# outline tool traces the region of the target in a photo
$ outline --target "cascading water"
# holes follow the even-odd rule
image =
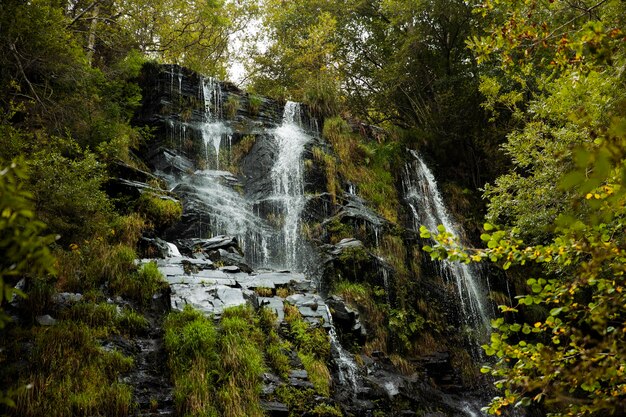
[[[410,150],[414,159],[406,164],[403,179],[404,195],[413,215],[413,227],[417,231],[421,225],[431,230],[437,230],[437,226],[441,224],[451,233],[455,236],[460,236],[460,230],[446,209],[439,191],[434,177],[417,152]],[[470,265],[444,260],[440,265],[440,271],[445,278],[456,285],[461,307],[461,311],[466,323],[477,331],[482,338],[486,337],[490,332],[490,322],[484,293],[477,270]]]
[[[341,344],[336,333],[332,319],[332,315],[328,306],[329,305],[325,305],[327,314],[330,321],[329,337],[333,356],[337,365],[338,369],[339,382],[342,384],[348,384],[353,396],[356,396],[358,389],[358,382],[357,377],[358,371],[358,367],[351,354],[346,351]]]
[[[222,92],[220,82],[212,77],[202,79],[201,84],[200,95],[204,105],[204,120],[200,127],[202,137],[206,152],[206,160],[208,165],[218,169],[220,168],[220,161],[219,156],[222,139],[226,137],[230,141],[232,137],[232,130],[222,119],[223,108],[222,103]],[[213,159],[216,164],[212,165]],[[213,153],[213,158],[210,157]]]
[[[300,217],[306,201],[304,194],[304,169],[302,157],[305,146],[312,138],[304,131],[302,124],[300,103],[287,102],[284,111],[282,123],[274,132],[278,152],[271,172],[273,191],[271,199],[278,208],[283,217],[282,235],[284,255],[284,267],[297,270],[302,265],[298,258],[298,249]]]
[[[276,234],[266,222],[254,213],[252,203],[239,194],[231,185],[237,182],[235,178],[227,171],[203,170],[185,178],[182,182],[193,185],[195,198],[202,202],[207,212],[210,224],[206,226],[213,236],[218,235],[224,235],[237,236],[240,244],[247,256],[248,261],[254,265],[260,265],[267,261],[268,256],[268,241]]]

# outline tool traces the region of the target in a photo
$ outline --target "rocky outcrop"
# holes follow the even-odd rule
[[[306,197],[297,236],[299,248],[311,248],[312,267],[306,274],[282,270],[272,263],[286,255],[273,249],[283,238],[275,231],[286,223],[288,209],[276,207],[273,197],[272,167],[278,152],[274,131],[281,123],[284,103],[247,94],[230,84],[217,82],[175,65],[149,65],[144,70],[141,80],[145,99],[135,122],[155,128],[155,140],[141,153],[146,163],[183,203],[182,220],[162,233],[159,239],[152,236],[143,240],[157,261],[171,288],[171,309],[178,310],[190,305],[217,320],[226,308],[246,304],[271,310],[276,314],[282,336],[286,337],[286,304],[296,309],[309,326],[325,329],[335,345],[329,363],[333,380],[331,398],[309,398],[341,408],[345,415],[420,415],[471,415],[456,396],[462,383],[453,364],[450,346],[464,343],[459,335],[453,342],[437,340],[437,349],[406,355],[411,364],[401,369],[407,362],[394,365],[384,347],[370,350],[368,355],[358,355],[357,359],[339,344],[340,340],[356,352],[375,336],[369,332],[367,314],[338,296],[327,297],[326,291],[339,281],[364,284],[378,295],[378,307],[385,320],[407,320],[406,327],[427,321],[429,328],[421,330],[431,337],[459,333],[449,323],[458,322],[458,311],[452,307],[454,292],[432,277],[437,277],[436,267],[414,255],[422,243],[416,233],[404,230],[377,214],[368,203],[352,193],[333,195],[327,193],[327,173],[315,160],[312,148],[318,146],[330,155],[333,151],[318,136],[319,125],[306,109],[302,112],[303,126],[313,137],[303,153],[306,165],[304,189]],[[289,415],[294,410],[276,399],[276,389],[288,387],[305,393],[314,386],[297,354],[291,349],[289,375],[264,374],[263,406],[269,416]],[[155,182],[132,171],[127,178],[115,186],[141,191],[141,186]],[[374,137],[382,133],[375,128],[354,125],[365,134]],[[430,317],[411,304],[427,305]],[[409,282],[407,276],[422,274],[426,278]],[[397,343],[399,336],[389,334],[389,344]],[[414,331],[410,343],[419,337]],[[346,359],[356,362],[346,366]]]

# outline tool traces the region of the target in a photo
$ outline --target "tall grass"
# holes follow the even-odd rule
[[[261,375],[266,370],[262,348],[264,337],[254,313],[249,307],[235,307],[224,311],[219,328],[208,318],[188,306],[181,312],[171,313],[165,321],[165,343],[168,351],[169,363],[175,388],[174,396],[178,413],[182,415],[239,417],[240,416],[260,417],[264,414],[259,401],[261,387]]]
[[[91,328],[87,324],[64,321],[50,328],[35,328],[34,333],[34,342],[31,354],[29,372],[21,377],[18,385],[22,387],[18,392],[15,409],[9,409],[9,415],[28,417],[48,416],[53,417],[91,416],[96,415],[102,416],[121,417],[129,415],[132,410],[132,392],[130,387],[118,381],[120,374],[129,370],[133,364],[132,359],[124,356],[116,351],[107,351],[101,348],[98,339],[105,335],[107,331],[100,328]]]

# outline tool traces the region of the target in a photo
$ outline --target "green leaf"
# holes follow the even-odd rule
[[[564,308],[565,307],[557,307],[559,308],[554,308],[550,310],[550,315],[552,316],[556,316],[562,312]]]

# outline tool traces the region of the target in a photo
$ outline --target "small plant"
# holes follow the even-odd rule
[[[324,360],[318,359],[312,354],[307,354],[299,351],[298,355],[308,375],[309,379],[314,386],[317,393],[326,396],[330,396],[330,390],[331,374]]]
[[[258,115],[261,107],[263,103],[263,98],[260,96],[253,94],[252,93],[249,97],[249,111],[252,116],[254,116]]]
[[[113,227],[112,232],[119,242],[132,247],[136,246],[146,225],[145,219],[137,213],[132,213],[125,216],[119,216],[113,223]]]
[[[240,100],[235,96],[230,95],[232,96],[229,96],[224,106],[228,119],[235,119],[236,115],[240,108]]]
[[[259,296],[264,297],[269,297],[273,296],[273,290],[270,288],[262,287],[258,287],[254,290]]]
[[[276,289],[276,296],[283,298],[286,298],[291,294],[291,290],[289,288],[285,287],[280,287]]]
[[[341,411],[337,405],[332,406],[327,404],[319,404],[311,411],[311,415],[317,417],[342,417],[343,415]]]
[[[257,137],[254,135],[245,135],[237,144],[232,147],[231,158],[231,164],[233,168],[238,166],[244,157],[249,154],[252,148],[256,142]]]

